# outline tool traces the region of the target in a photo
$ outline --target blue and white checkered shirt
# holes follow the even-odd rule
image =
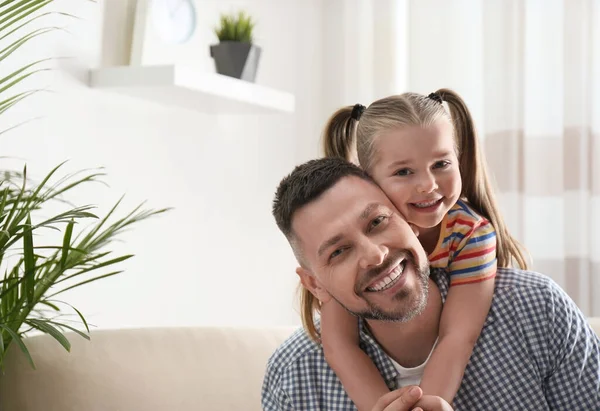
[[[456,410],[600,410],[600,341],[572,300],[551,279],[538,273],[508,269],[499,269],[491,309],[464,375],[461,387],[456,396],[454,405]],[[264,410],[356,410],[333,371],[327,364],[321,347],[310,339],[304,330],[299,330],[278,348],[269,360],[262,390],[262,405]],[[374,362],[391,389],[396,388],[398,372],[389,358],[365,328],[361,326],[361,346]],[[439,273],[431,277],[436,281],[444,300],[448,290],[448,276]]]

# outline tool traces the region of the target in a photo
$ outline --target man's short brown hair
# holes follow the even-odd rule
[[[298,210],[316,200],[325,192],[339,182],[342,178],[354,176],[375,184],[368,174],[357,166],[341,158],[323,158],[309,161],[296,167],[292,172],[281,181],[277,189],[273,203],[273,214],[279,228],[287,238],[299,263],[305,267],[298,244],[292,229],[292,222],[295,214]],[[318,342],[321,338],[315,324],[314,314],[320,310],[319,302],[309,290],[301,286],[300,293],[301,315],[304,328],[312,339]]]
[[[301,208],[316,200],[326,191],[331,188],[344,177],[355,176],[370,182],[374,182],[361,168],[341,158],[323,158],[308,161],[296,167],[289,175],[282,179],[277,189],[273,203],[272,212],[278,226],[289,241],[293,237],[292,228],[292,221],[295,213]]]

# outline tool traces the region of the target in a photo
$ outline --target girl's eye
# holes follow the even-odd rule
[[[406,168],[402,169],[401,169],[397,171],[396,171],[395,175],[400,176],[407,176],[413,173],[408,169]]]
[[[434,168],[444,168],[451,164],[450,163],[450,162],[446,160],[441,160],[443,161],[439,161],[434,164]]]

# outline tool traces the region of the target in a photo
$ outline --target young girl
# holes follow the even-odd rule
[[[498,210],[488,178],[485,164],[478,148],[478,142],[472,118],[463,100],[454,91],[442,89],[427,96],[411,93],[380,99],[366,108],[360,105],[341,109],[330,118],[324,134],[325,156],[339,156],[358,163],[374,178],[399,211],[417,230],[420,241],[428,255],[431,267],[446,269],[450,276],[450,286],[441,316],[438,340],[424,368],[407,369],[395,364],[406,383],[419,383],[425,394],[440,396],[451,404],[460,386],[463,374],[487,316],[492,300],[496,267],[509,267],[514,259],[523,270],[528,267],[516,241],[510,236]],[[321,340],[326,358],[359,410],[371,410],[378,399],[389,390],[376,367],[359,347],[357,320],[336,302],[321,305]],[[385,289],[388,284],[381,284],[379,288]]]

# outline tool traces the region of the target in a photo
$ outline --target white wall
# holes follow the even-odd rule
[[[359,103],[367,106],[375,100],[392,94],[406,91],[408,72],[408,63],[405,57],[408,45],[408,29],[405,23],[408,19],[408,0],[328,0],[323,2],[324,30],[322,42],[325,52],[323,64],[324,87],[322,97],[326,114],[331,114],[341,106]]]
[[[233,2],[198,0],[200,14],[218,16],[217,9],[243,5],[259,19],[258,44],[264,48],[257,82],[295,93],[296,113],[258,116],[212,116],[189,110],[180,110],[88,88],[82,81],[86,70],[99,63],[103,1],[61,0],[53,8],[80,16],[80,21],[67,21],[69,34],[52,35],[25,48],[13,63],[23,63],[47,56],[74,56],[59,63],[60,71],[43,75],[28,83],[29,87],[48,86],[57,92],[36,96],[3,116],[3,127],[31,117],[44,116],[1,137],[1,155],[26,159],[30,174],[40,177],[61,161],[69,159],[68,170],[105,166],[110,187],[95,186],[79,191],[70,199],[79,203],[96,203],[104,211],[125,192],[127,208],[147,198],[150,207],[175,207],[169,214],[145,223],[123,237],[124,243],[113,246],[119,251],[136,253],[136,257],[125,265],[126,273],[67,294],[63,298],[81,309],[92,323],[101,328],[149,326],[240,325],[276,325],[299,324],[299,317],[295,310],[295,262],[287,243],[277,229],[270,213],[272,197],[278,182],[296,163],[317,155],[319,133],[325,117],[320,104],[322,53],[320,42],[322,27],[322,6],[320,0],[253,0]],[[196,51],[205,58],[204,67],[212,66],[208,51],[211,27],[205,27],[195,34],[204,40]],[[23,164],[20,160],[4,161],[4,166]]]
[[[461,95],[467,102],[478,127],[483,130],[483,92],[484,88],[483,77],[483,62],[484,54],[482,33],[484,0],[454,0],[450,1],[428,0],[410,1],[408,17],[409,33],[409,52],[406,57],[409,65],[409,75],[408,90],[421,93],[428,94],[440,88],[452,88],[459,91]]]

